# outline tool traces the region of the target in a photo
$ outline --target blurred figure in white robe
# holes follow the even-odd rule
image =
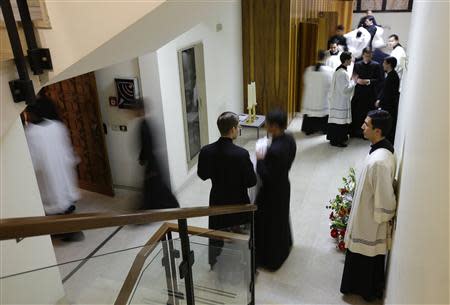
[[[45,96],[37,97],[36,103],[27,107],[26,112],[27,125],[25,131],[31,157],[36,176],[41,197],[46,215],[65,214],[73,212],[75,209],[74,203],[81,198],[77,188],[77,176],[75,171],[75,167],[79,161],[73,150],[68,130],[60,120],[55,106],[51,100]]]
[[[325,51],[319,51],[318,56],[318,62],[314,65],[307,68],[303,76],[303,89],[302,108],[303,118],[301,131],[302,130],[307,136],[316,132],[321,132],[325,134],[328,120],[329,109],[328,100],[328,96],[334,69],[324,64],[325,55]]]

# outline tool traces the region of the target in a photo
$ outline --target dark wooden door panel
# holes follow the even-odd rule
[[[308,22],[301,22],[299,28],[299,36],[298,40],[299,44],[298,69],[298,86],[297,105],[296,109],[299,113],[301,111],[303,88],[303,74],[305,70],[308,66],[313,65],[316,61],[318,50],[317,52],[318,30],[318,23]]]
[[[75,151],[81,160],[77,167],[79,186],[84,189],[108,195],[114,195],[111,175],[109,163],[107,155],[98,98],[94,73],[89,73],[47,86],[43,90],[45,94],[49,95],[52,99],[56,101],[58,109],[63,121],[69,129],[72,143]]]

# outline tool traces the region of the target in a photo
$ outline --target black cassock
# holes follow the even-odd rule
[[[271,145],[268,149],[265,158],[257,162],[257,171],[262,181],[262,185],[255,202],[259,206],[256,215],[256,261],[258,266],[273,270],[279,269],[288,256],[293,243],[290,222],[290,184],[288,174],[295,157],[296,151],[296,144],[292,135],[286,133],[281,136],[274,138]]]
[[[205,146],[201,149],[199,157],[197,174],[203,180],[211,179],[212,185],[209,202],[210,206],[217,206],[231,204],[249,204],[248,188],[256,185],[256,176],[248,151],[234,144],[230,138],[221,137],[218,141]],[[228,229],[235,226],[248,223],[251,216],[249,213],[214,216],[209,217],[209,228],[217,230],[220,229]],[[209,257],[209,264],[214,266],[224,241],[214,240],[210,240]]]
[[[153,137],[151,129],[146,119],[143,119],[140,124],[139,135],[140,137],[141,149],[139,157],[140,162],[145,165],[143,196],[143,201],[141,205],[141,209],[153,209],[176,208],[180,206],[176,198],[171,191],[170,187],[164,181],[159,161],[154,153],[155,149]]]
[[[392,128],[390,133],[387,137],[389,141],[393,144],[395,139],[395,132],[398,114],[398,110],[400,91],[399,93],[400,80],[398,74],[395,70],[388,73],[384,81],[384,85],[378,97],[380,101],[379,107],[384,110],[388,111],[391,115],[393,119],[393,123]]]
[[[370,79],[370,85],[356,85],[353,97],[351,103],[352,114],[351,133],[352,136],[357,136],[362,137],[362,131],[361,127],[369,111],[375,109],[374,105],[378,95],[379,85],[383,80],[383,73],[380,64],[375,61],[371,61],[368,63],[364,63],[364,61],[360,61],[355,64],[353,73],[358,75],[359,78],[364,79]]]
[[[358,24],[358,28],[361,27],[367,28],[366,27],[365,22],[368,17],[369,16],[362,16],[364,17],[360,18],[360,20]],[[372,15],[373,19],[373,25],[378,26],[379,26],[376,21],[374,17]]]

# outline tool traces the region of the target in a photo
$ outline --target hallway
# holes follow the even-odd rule
[[[351,139],[349,147],[342,149],[330,146],[322,135],[306,136],[300,132],[301,119],[297,118],[291,124],[289,129],[295,136],[298,148],[297,155],[291,171],[291,219],[294,237],[294,246],[288,259],[279,271],[273,273],[260,271],[256,281],[256,300],[258,304],[360,304],[364,301],[357,296],[343,298],[339,291],[344,255],[335,248],[334,242],[329,235],[328,211],[325,207],[330,199],[336,195],[337,188],[341,186],[341,177],[347,174],[349,167],[358,167],[368,152],[369,142],[358,139]],[[58,241],[54,242],[58,263],[81,259],[89,255],[94,249],[99,248],[97,254],[143,245],[151,235],[159,226],[159,223],[141,226],[126,226],[116,233],[114,228],[85,231],[86,239],[81,242],[66,243]],[[130,209],[134,206],[138,197],[136,192],[117,190],[115,199],[88,192],[83,192],[83,198],[78,205],[78,212],[108,211],[109,210],[122,211]],[[208,201],[210,182],[203,182],[194,175],[177,195],[182,207],[205,205]],[[253,130],[244,130],[243,134],[236,142],[249,150],[251,155],[254,153],[255,135]],[[73,286],[75,277],[70,279],[77,264],[72,263],[60,268],[62,278],[67,278],[66,291],[72,287],[77,289],[85,289],[78,285]],[[188,220],[189,225],[207,227],[207,217]],[[91,272],[88,270],[82,270],[83,278]],[[110,238],[101,249],[98,245]]]

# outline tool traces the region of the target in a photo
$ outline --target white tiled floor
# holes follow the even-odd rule
[[[256,283],[256,300],[258,304],[365,304],[359,297],[344,297],[340,294],[339,289],[344,259],[344,255],[336,250],[334,242],[329,236],[328,211],[325,207],[330,199],[336,195],[337,189],[341,184],[341,178],[347,174],[349,167],[358,167],[368,152],[369,142],[359,139],[351,139],[347,148],[338,148],[330,146],[323,135],[304,136],[300,131],[301,119],[295,119],[291,124],[289,129],[295,136],[297,144],[297,155],[290,174],[291,182],[291,219],[294,237],[294,247],[287,261],[278,271],[273,273],[260,271]],[[133,261],[126,254],[137,251],[131,250],[120,254],[100,257],[95,260],[104,262],[104,271],[100,271],[98,267],[88,263],[66,282],[65,286],[67,290],[83,289],[76,281],[91,274],[94,279],[103,278],[103,282],[94,280],[94,286],[85,283],[91,290],[95,287],[104,287],[97,292],[105,291],[106,283],[114,283],[114,288],[105,297],[96,298],[94,302],[109,302],[119,287],[120,280],[125,278],[127,270]],[[132,209],[136,204],[138,195],[132,191],[117,190],[115,199],[88,192],[83,192],[83,198],[78,205],[78,212],[105,211],[121,211]],[[82,242],[67,243],[55,242],[55,249],[58,261],[62,262],[85,257],[113,232],[115,228],[85,231],[86,239]],[[102,254],[144,244],[154,231],[158,228],[160,224],[137,226],[125,226],[96,254]],[[187,185],[177,196],[182,207],[208,205],[210,182],[205,182],[194,176]],[[243,135],[236,143],[243,146],[253,153],[256,137],[256,130],[244,130]],[[187,221],[191,225],[207,227],[207,218],[197,218]],[[62,277],[71,272],[72,264],[62,269]],[[120,270],[113,276],[109,268]]]

